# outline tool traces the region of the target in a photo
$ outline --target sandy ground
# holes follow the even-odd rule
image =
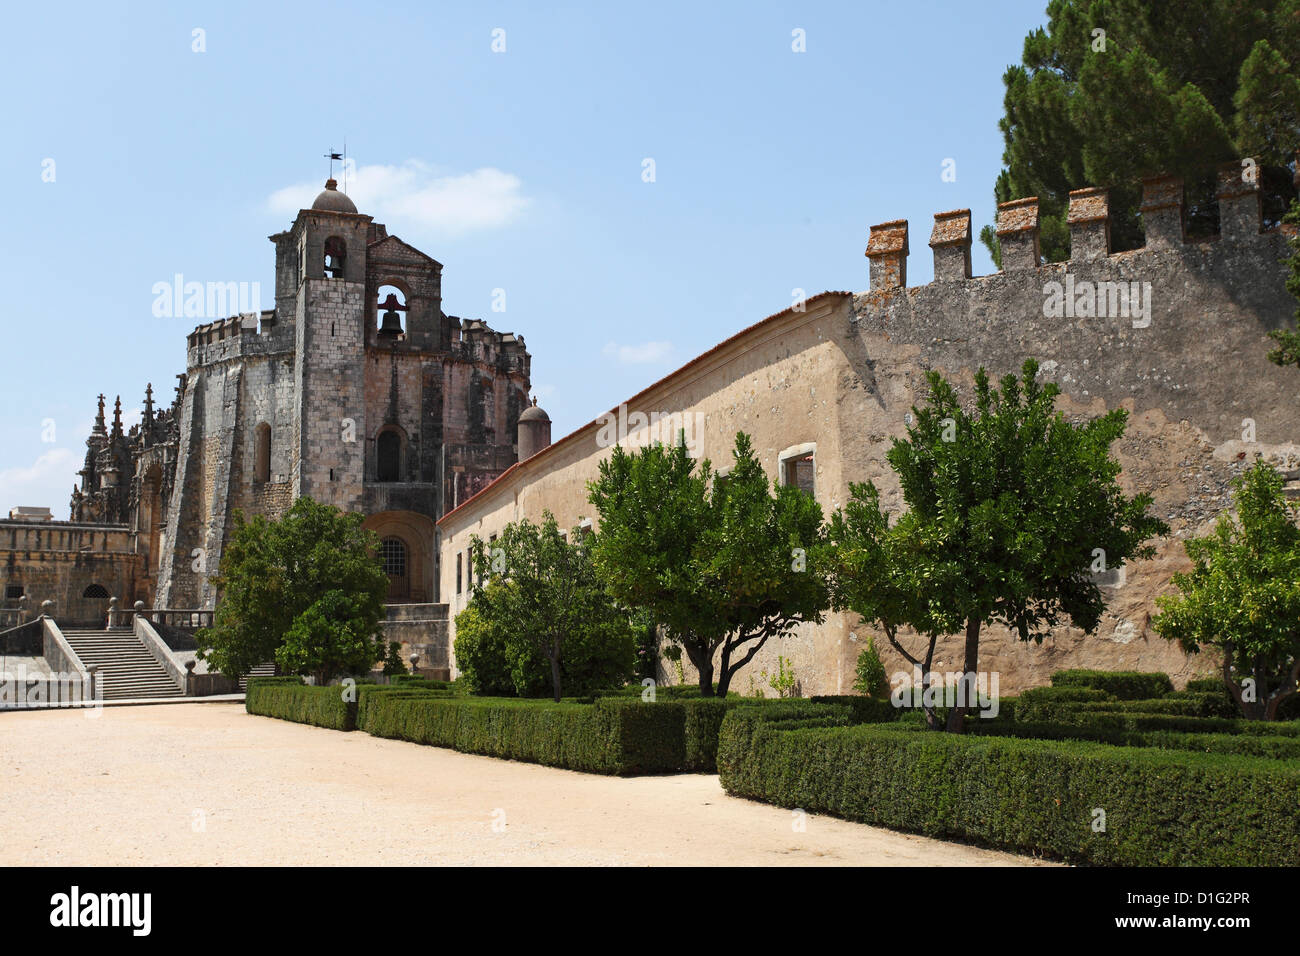
[[[245,714],[241,703],[103,708],[95,718],[77,710],[0,713],[0,865],[331,864],[428,865],[771,865],[775,864],[926,865],[1035,865],[1031,859],[887,831],[822,816],[807,816],[805,832],[795,832],[792,811],[726,796],[714,775],[611,778],[469,755],[356,733],[342,733]]]

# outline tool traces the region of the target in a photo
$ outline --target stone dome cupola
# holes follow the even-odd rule
[[[337,181],[331,178],[326,181],[324,190],[317,196],[312,205],[311,210],[336,212],[350,214],[358,214],[356,206],[348,196],[337,189]]]
[[[517,442],[518,446],[518,461],[525,461],[551,444],[551,421],[546,412],[537,405],[536,397],[532,397],[532,404],[523,411],[518,420]]]

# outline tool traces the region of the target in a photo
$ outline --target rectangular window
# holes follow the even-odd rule
[[[813,455],[801,455],[797,458],[789,458],[785,464],[785,483],[792,488],[796,488],[813,495],[814,482],[813,475]]]
[[[5,586],[5,594],[4,596],[6,600],[19,600],[24,594],[24,586],[20,584],[10,584]]]
[[[456,594],[462,594],[463,555],[462,552],[457,552],[456,557]]]

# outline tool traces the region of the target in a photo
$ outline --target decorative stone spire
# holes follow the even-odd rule
[[[122,433],[121,406],[120,396],[115,397],[113,423],[111,436],[114,438],[122,438]]]
[[[92,432],[95,435],[106,435],[105,420],[105,396],[101,393],[98,397],[98,410]]]
[[[151,383],[147,383],[144,405],[143,418],[144,430],[147,431],[152,428],[154,421],[154,403]]]

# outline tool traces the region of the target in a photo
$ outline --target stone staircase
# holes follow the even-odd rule
[[[184,695],[169,675],[135,634],[132,628],[113,628],[106,630],[64,630],[64,637],[86,667],[98,664],[97,678],[104,700],[146,698],[179,697]]]
[[[250,673],[241,678],[238,682],[239,691],[246,691],[248,680],[253,677],[271,676],[275,676],[276,672],[276,665],[272,662],[258,665],[252,668]]]

